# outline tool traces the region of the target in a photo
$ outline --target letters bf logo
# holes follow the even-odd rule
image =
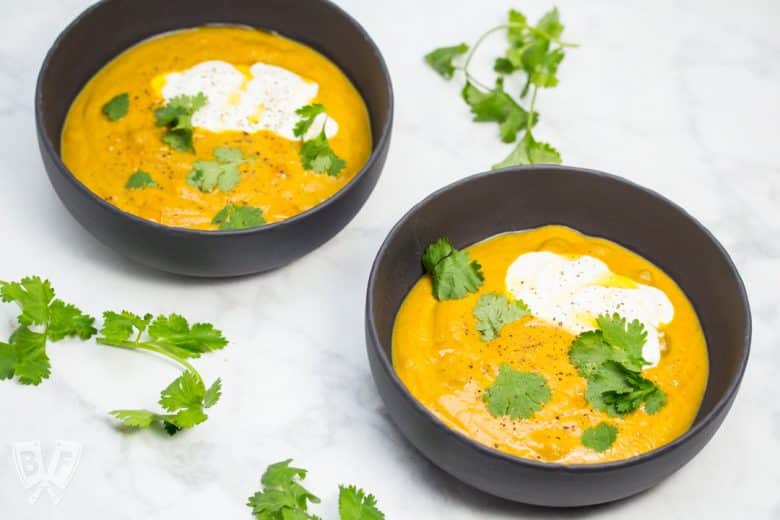
[[[82,445],[76,442],[57,440],[49,458],[48,464],[45,463],[40,441],[30,441],[20,442],[13,445],[13,460],[23,486],[29,493],[28,499],[31,504],[35,504],[45,490],[56,505],[62,498],[63,492],[70,482],[78,465],[82,449]]]

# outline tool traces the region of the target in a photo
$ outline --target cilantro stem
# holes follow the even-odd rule
[[[98,337],[97,343],[107,346],[131,350],[144,350],[156,353],[169,358],[183,366],[186,370],[191,372],[202,381],[200,374],[188,361],[162,348],[152,344],[138,341],[130,342],[112,342]]]
[[[530,101],[527,122],[527,132],[531,132],[534,116],[533,118],[536,101],[538,90],[538,85],[534,85],[532,96]]]

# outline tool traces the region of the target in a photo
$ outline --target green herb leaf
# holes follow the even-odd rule
[[[497,78],[495,90],[486,92],[482,91],[470,83],[466,83],[462,92],[462,96],[471,109],[475,122],[498,122],[500,126],[500,133],[503,141],[509,143],[515,141],[518,131],[529,125],[529,114],[509,95],[504,91],[502,78]],[[536,123],[537,118],[535,114],[531,125]]]
[[[301,486],[301,482],[306,476],[306,470],[289,466],[293,459],[289,459],[269,466],[261,478],[262,490],[257,492],[248,499],[248,505],[257,519],[262,520],[313,520],[318,517],[307,514],[309,503],[319,503],[320,499]]]
[[[614,361],[608,361],[599,367],[597,371],[588,378],[588,385],[585,397],[594,409],[603,411],[612,416],[623,416],[639,408],[645,401],[650,400],[651,404],[649,413],[656,413],[665,402],[665,397],[655,384],[635,372],[630,371],[621,364]]]
[[[498,337],[502,328],[526,315],[530,314],[530,310],[522,300],[511,301],[504,295],[490,293],[481,296],[473,312],[477,322],[476,328],[479,333],[482,341],[488,342]]]
[[[524,136],[518,143],[514,150],[502,161],[494,165],[492,169],[498,169],[518,165],[543,164],[561,164],[561,157],[557,150],[547,143],[539,142],[534,139],[530,131],[527,131]]]
[[[294,127],[293,132],[295,137],[303,138],[319,114],[323,114],[326,110],[324,104],[310,104],[312,105],[307,105],[296,110],[296,114],[301,117]]]
[[[169,131],[162,137],[164,142],[177,151],[194,153],[192,115],[206,105],[208,99],[202,92],[192,96],[182,95],[171,99],[166,105],[155,110],[155,122],[158,127],[167,126]]]
[[[629,323],[616,312],[611,317],[606,315],[597,316],[597,322],[605,340],[614,348],[626,353],[624,357],[615,360],[620,362],[630,370],[640,372],[643,366],[648,364],[643,357],[642,350],[647,338],[647,333],[643,324],[636,319]]]
[[[438,48],[425,55],[425,60],[438,74],[447,79],[452,79],[455,69],[453,62],[455,58],[466,53],[469,48],[467,44],[461,43],[460,45]]]
[[[516,371],[506,363],[502,363],[499,368],[499,373],[494,383],[485,390],[483,397],[489,412],[495,417],[507,416],[513,419],[521,418],[526,419],[530,418],[546,404],[551,398],[551,391],[544,377],[536,373]]]
[[[603,452],[610,448],[616,439],[618,432],[617,428],[607,423],[603,422],[595,427],[591,427],[585,430],[581,437],[581,441],[584,446],[598,452]]]
[[[239,183],[241,176],[239,166],[247,162],[242,152],[238,148],[217,147],[213,153],[216,161],[196,161],[193,165],[193,170],[186,179],[189,185],[204,192],[212,192],[217,186],[223,193],[231,190]]]
[[[138,170],[129,177],[125,185],[125,189],[132,189],[153,188],[158,186],[154,181],[149,173],[141,170]]]
[[[129,97],[128,93],[123,93],[114,97],[103,106],[102,111],[107,118],[111,121],[117,121],[123,118],[127,115],[129,108]]]
[[[0,299],[5,302],[14,302],[20,307],[21,313],[18,317],[19,327],[12,335],[8,344],[3,343],[0,349],[0,379],[7,379],[15,375],[21,383],[37,385],[50,376],[50,363],[46,351],[47,341],[56,342],[68,337],[77,337],[87,340],[95,334],[94,319],[74,306],[57,299],[49,281],[35,276],[23,278],[20,282],[0,282]],[[42,327],[42,332],[37,332],[30,329],[34,326]]]
[[[339,512],[341,520],[384,520],[385,516],[377,507],[377,502],[375,497],[354,486],[339,486]]]
[[[476,292],[483,282],[484,276],[481,270],[481,266],[477,261],[472,261],[470,255],[466,252],[455,249],[447,238],[441,238],[428,246],[424,252],[422,262],[426,272],[432,276],[434,296],[439,300],[460,299],[468,294]]]
[[[337,176],[340,171],[346,167],[346,162],[335,154],[331,148],[325,132],[324,128],[317,137],[303,141],[300,151],[300,156],[301,162],[304,168],[319,173],[326,173],[330,176]]]
[[[232,204],[228,204],[212,219],[212,224],[217,225],[220,230],[235,230],[258,227],[267,223],[263,217],[261,209],[251,206],[237,206]]]

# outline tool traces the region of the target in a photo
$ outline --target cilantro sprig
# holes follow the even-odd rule
[[[309,512],[309,505],[320,503],[320,499],[301,485],[308,472],[304,469],[290,466],[292,459],[269,465],[261,478],[262,489],[249,497],[247,505],[258,520],[319,520],[321,518]],[[354,486],[343,486],[339,487],[339,515],[341,520],[384,520],[385,516],[378,508],[375,497]]]
[[[200,374],[188,360],[209,352],[221,349],[228,343],[221,332],[208,323],[197,323],[191,326],[185,318],[177,314],[154,316],[148,314],[141,316],[127,311],[117,312],[104,312],[104,323],[96,342],[103,345],[133,350],[144,350],[167,357],[184,367],[184,372],[162,391],[159,404],[166,412],[160,413],[147,410],[115,410],[110,413],[130,428],[147,428],[154,425],[163,427],[171,436],[183,429],[193,427],[205,421],[209,417],[204,411],[216,404],[221,395],[221,382],[219,378],[207,388]]]
[[[462,92],[463,98],[470,107],[476,122],[498,122],[502,140],[507,143],[516,142],[518,133],[523,132],[515,147],[505,159],[495,164],[494,169],[510,166],[543,163],[561,163],[561,155],[552,145],[535,140],[532,130],[538,120],[536,109],[537,96],[539,89],[555,87],[558,83],[558,69],[565,56],[565,49],[578,45],[560,40],[564,27],[560,20],[559,11],[555,8],[544,14],[535,25],[531,24],[523,13],[513,9],[509,13],[507,23],[493,27],[481,35],[472,47],[465,44],[438,48],[426,54],[425,61],[439,74],[447,80],[452,79],[456,71],[462,71],[465,78],[465,85]],[[487,38],[497,32],[505,32],[508,46],[504,54],[494,61],[494,70],[499,76],[492,88],[475,77],[470,70],[470,65],[478,49]],[[504,78],[519,72],[525,75],[525,85],[518,97],[525,98],[530,94],[528,109],[522,108],[512,96],[504,90]],[[462,64],[457,62],[464,56]]]
[[[266,224],[261,208],[245,205],[241,205],[227,204],[223,209],[218,212],[212,220],[212,224],[217,225],[219,230],[237,230],[258,227]]]
[[[610,448],[617,438],[618,432],[617,428],[605,422],[603,422],[594,427],[587,428],[582,434],[581,439],[583,446],[598,452],[603,452]]]
[[[94,319],[73,305],[55,298],[56,294],[49,281],[36,276],[22,278],[19,282],[0,282],[0,298],[4,302],[17,304],[21,311],[17,319],[19,326],[13,333],[7,343],[0,341],[0,379],[10,379],[15,376],[21,384],[37,385],[50,376],[51,366],[46,350],[47,342],[56,342],[69,337],[76,337],[86,340],[90,338],[97,332],[93,325]]]
[[[526,304],[521,300],[510,301],[505,295],[490,293],[481,296],[472,312],[477,320],[476,330],[480,333],[481,341],[488,342],[498,337],[502,328],[507,325],[525,316],[530,314],[530,310]]]
[[[205,106],[208,100],[204,93],[200,92],[193,96],[181,95],[173,98],[164,106],[154,111],[156,126],[169,128],[161,140],[177,151],[194,153],[192,117],[199,110]]]
[[[483,398],[489,412],[495,417],[507,416],[512,419],[522,418],[526,419],[530,418],[546,404],[551,398],[551,391],[545,378],[537,373],[518,371],[503,362],[499,367],[499,373],[493,384],[484,391]]]
[[[223,194],[233,189],[241,180],[240,166],[248,162],[239,148],[218,147],[213,150],[214,161],[197,161],[193,163],[193,169],[187,177],[187,184],[204,192],[211,192],[218,187]]]
[[[293,134],[301,140],[300,157],[302,166],[306,169],[319,173],[326,173],[330,176],[337,176],[342,169],[346,167],[346,162],[335,153],[331,147],[325,131],[328,119],[325,106],[321,104],[311,104],[299,108],[296,112],[300,119],[294,127]],[[316,136],[307,138],[307,134],[317,118],[321,114],[325,114],[320,132]]]
[[[153,179],[149,173],[141,170],[136,170],[128,179],[125,185],[125,189],[133,190],[158,187],[157,183]]]
[[[439,301],[462,298],[469,293],[475,293],[483,283],[484,277],[479,263],[471,258],[468,252],[455,249],[447,238],[441,238],[427,246],[422,257],[422,263],[425,270],[432,278],[434,295]]]
[[[645,413],[652,414],[657,413],[666,403],[666,397],[663,391],[654,383],[641,375],[642,368],[649,363],[642,356],[642,348],[646,342],[647,334],[643,324],[636,319],[630,322],[615,312],[612,316],[602,315],[597,318],[599,329],[585,332],[575,338],[569,350],[569,360],[577,369],[580,375],[588,380],[585,398],[594,409],[603,411],[612,416],[622,416],[634,411],[644,404]]]

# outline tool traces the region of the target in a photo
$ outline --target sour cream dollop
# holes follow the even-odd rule
[[[195,113],[192,119],[193,126],[214,132],[231,131],[243,131],[252,133],[262,130],[268,130],[288,139],[295,140],[293,129],[300,117],[296,114],[296,110],[311,103],[318,93],[319,85],[315,82],[311,82],[284,68],[259,62],[248,68],[242,69],[224,61],[214,60],[199,63],[184,71],[169,73],[155,78],[153,82],[167,102],[179,95],[193,96],[201,92],[207,96],[207,104]],[[326,136],[331,137],[338,132],[338,123],[324,114],[319,114],[304,137],[309,139],[319,134],[325,124]]]
[[[643,323],[647,331],[647,340],[643,348],[643,356],[650,366],[656,366],[660,360],[662,349],[659,328],[674,318],[674,307],[665,293],[657,288],[638,283],[626,277],[614,274],[603,261],[588,255],[572,258],[549,252],[530,252],[518,256],[508,269],[505,280],[507,289],[515,298],[524,300],[535,317],[555,324],[574,335],[597,328],[595,319],[600,315],[618,313],[629,321],[636,319]]]

